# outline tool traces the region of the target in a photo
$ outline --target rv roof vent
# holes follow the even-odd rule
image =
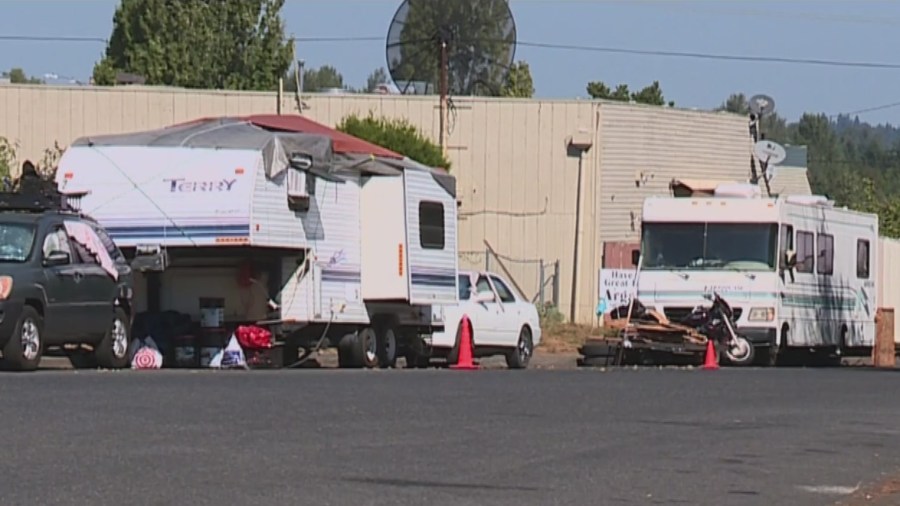
[[[834,207],[834,201],[829,200],[827,197],[819,195],[791,195],[786,198],[787,202],[795,203],[805,205],[819,205],[827,207]]]
[[[761,197],[761,189],[756,185],[745,183],[724,183],[716,186],[714,193],[715,197],[738,198],[757,198]]]

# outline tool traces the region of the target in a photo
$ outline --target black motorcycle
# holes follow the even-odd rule
[[[679,323],[694,328],[713,342],[718,353],[723,353],[728,362],[734,365],[749,365],[753,363],[754,357],[754,346],[748,339],[737,332],[732,308],[716,291],[711,294],[705,294],[704,298],[712,302],[710,306],[697,306]]]

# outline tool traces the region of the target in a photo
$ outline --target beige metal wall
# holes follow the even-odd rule
[[[880,238],[878,244],[878,278],[879,284],[877,298],[877,307],[894,308],[895,312],[900,311],[900,283],[896,282],[900,279],[900,240],[885,238]],[[896,342],[900,343],[900,317],[895,315],[894,337]]]
[[[552,261],[561,261],[560,308],[567,315],[571,300],[579,160],[567,149],[566,138],[581,131],[594,144],[583,158],[577,308],[579,322],[594,322],[598,272],[602,258],[602,240],[633,239],[631,212],[638,217],[633,226],[638,227],[642,197],[668,193],[667,182],[674,177],[689,178],[736,179],[746,178],[749,143],[745,118],[734,115],[572,100],[456,98],[451,116],[449,152],[461,199],[459,245],[462,267],[474,268],[485,266],[485,239],[489,241],[529,299],[537,294],[541,261],[547,262],[547,276],[552,272]],[[205,116],[275,113],[278,107],[276,94],[182,90],[152,87],[82,88],[0,85],[0,135],[20,142],[22,156],[40,159],[43,149],[57,141],[64,146],[78,136],[150,129]],[[331,126],[349,113],[374,114],[406,118],[435,139],[439,132],[437,102],[433,97],[350,95],[308,95],[304,115]],[[652,176],[645,185],[635,186],[634,175],[641,171]],[[293,97],[283,99],[283,113],[296,113]],[[496,258],[490,260],[492,270],[504,272]]]

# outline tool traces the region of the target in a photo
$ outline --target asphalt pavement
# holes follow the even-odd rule
[[[673,369],[477,371],[424,370],[138,371],[52,371],[0,375],[2,410],[0,484],[3,505],[121,504],[262,505],[267,504],[362,505],[646,505],[650,504],[831,505],[857,488],[900,470],[900,372],[844,367],[840,369],[724,369],[713,371]]]

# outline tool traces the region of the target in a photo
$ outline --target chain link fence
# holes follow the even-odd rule
[[[560,264],[558,260],[515,258],[497,252],[485,241],[485,249],[479,250],[459,251],[459,269],[489,271],[500,275],[511,283],[516,290],[525,298],[537,306],[542,318],[562,319],[562,315],[558,310],[560,299]]]

